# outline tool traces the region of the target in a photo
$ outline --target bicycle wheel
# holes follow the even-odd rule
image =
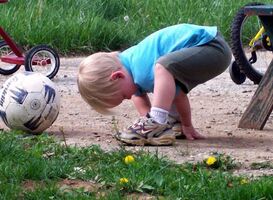
[[[12,64],[3,62],[2,63],[0,59],[0,74],[7,75],[13,74],[14,73],[20,68],[20,65]],[[12,50],[11,49],[6,43],[5,41],[0,41],[0,57],[7,55],[13,54]]]
[[[245,6],[264,5],[261,3],[249,3],[243,7],[239,9],[233,20],[231,30],[231,48],[236,62],[239,67],[241,72],[245,74],[248,78],[254,82],[254,84],[259,84],[259,83],[268,67],[270,62],[272,58],[272,51],[265,47],[264,41],[265,35],[262,37],[251,46],[250,42],[255,36],[261,28],[262,26],[261,22],[257,16],[248,16],[244,14],[244,8]]]
[[[25,67],[26,71],[29,71],[38,72],[45,75],[46,76],[51,79],[56,75],[58,71],[60,66],[60,62],[59,57],[56,51],[50,47],[46,45],[38,45],[29,50],[26,55],[25,60]]]
[[[246,79],[246,75],[243,73],[241,73],[239,68],[236,62],[234,61],[229,67],[229,73],[231,78],[233,82],[239,85],[240,84],[244,83]]]

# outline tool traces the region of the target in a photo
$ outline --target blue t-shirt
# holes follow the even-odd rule
[[[169,26],[153,33],[136,45],[129,48],[119,54],[120,61],[125,67],[131,76],[134,82],[138,88],[137,94],[153,92],[154,86],[154,67],[158,58],[169,53],[185,48],[191,47],[198,46],[205,44],[212,40],[217,34],[217,27],[213,26],[201,26],[189,24],[179,24],[177,25]]]

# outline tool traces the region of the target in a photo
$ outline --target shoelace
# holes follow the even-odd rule
[[[149,113],[148,115],[148,112],[146,116],[142,116],[137,119],[133,124],[134,125],[131,125],[127,128],[130,129],[135,126],[144,126],[145,125],[145,121],[146,123],[148,118],[148,120],[151,119]]]
[[[134,125],[138,125],[143,126],[145,125],[145,122],[147,122],[147,118],[145,117],[140,117],[134,124]],[[148,120],[149,120],[149,119],[148,118]]]

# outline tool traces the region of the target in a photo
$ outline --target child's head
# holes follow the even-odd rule
[[[79,91],[83,99],[98,112],[105,113],[109,112],[109,108],[116,106],[109,103],[119,91],[118,79],[111,79],[111,74],[116,71],[121,69],[120,64],[113,57],[111,53],[101,52],[97,53],[91,55],[82,61],[79,66],[78,79],[77,79]]]

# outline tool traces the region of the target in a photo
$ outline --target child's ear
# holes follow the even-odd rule
[[[118,79],[126,77],[125,76],[124,72],[121,71],[121,70],[117,70],[119,71],[112,72],[111,77],[110,75],[111,80],[115,80]]]

